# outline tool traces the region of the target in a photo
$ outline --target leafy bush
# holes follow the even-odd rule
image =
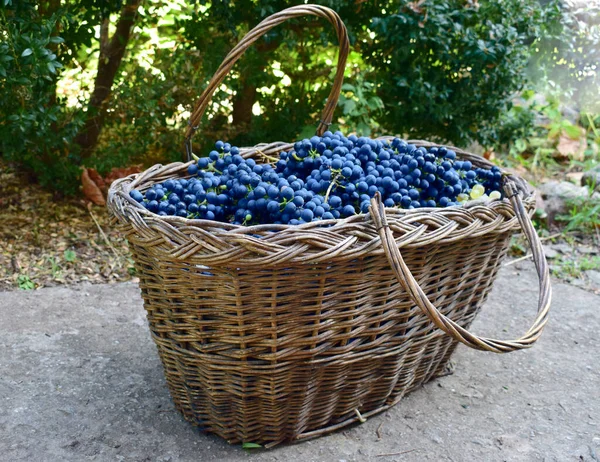
[[[600,99],[598,95],[600,83],[596,69],[600,42],[600,6],[591,2],[576,7],[570,2],[562,5],[552,4],[544,11],[545,18],[540,35],[533,44],[527,71],[528,90],[523,92],[516,105],[502,115],[502,120],[498,148],[508,152],[523,165],[534,170],[541,166],[563,168],[567,159],[571,167],[585,169],[597,162],[600,145],[600,132],[597,127],[600,122]],[[570,153],[565,152],[569,145],[573,148]],[[563,164],[557,164],[555,158],[561,160]]]
[[[404,0],[388,15],[374,18],[370,29],[376,34],[366,53],[367,62],[373,66],[381,97],[385,106],[385,115],[381,123],[390,130],[422,138],[449,140],[461,146],[474,140],[488,146],[497,142],[500,114],[510,107],[511,97],[523,87],[525,70],[529,56],[528,45],[539,34],[543,8],[534,0],[514,0],[471,2],[452,0],[413,2]]]
[[[92,0],[53,2],[7,1],[1,17],[0,72],[0,148],[4,157],[18,161],[35,172],[43,184],[68,192],[77,191],[78,162],[105,171],[132,163],[166,162],[180,159],[187,113],[223,58],[245,33],[266,16],[298,2],[289,0],[190,2],[151,0],[140,7],[127,42],[127,50],[114,79],[110,95],[94,104],[83,101],[71,109],[56,93],[57,76],[63,67],[99,71],[109,58],[97,59],[107,50],[111,17],[123,19],[124,5],[139,6],[139,0],[120,2],[99,2]],[[531,113],[515,111],[513,121],[499,117],[510,108],[512,97],[523,85],[530,43],[539,39],[542,22],[551,14],[534,0],[471,1],[443,0],[365,2],[321,0],[321,4],[337,9],[349,30],[352,48],[334,127],[366,134],[395,133],[447,141],[462,145],[474,140],[488,146],[525,137],[514,130],[532,122]],[[249,49],[217,92],[195,139],[196,152],[202,152],[219,137],[241,146],[272,140],[291,140],[313,133],[328,94],[337,54],[337,38],[325,21],[301,18],[274,29]],[[102,133],[89,144],[81,141],[90,125],[104,126]],[[41,11],[50,2],[61,6],[51,14]],[[103,44],[94,36],[96,26],[105,37]],[[107,110],[95,120],[93,112]],[[97,140],[98,144],[91,157],[87,156]],[[80,87],[91,87],[91,80]]]
[[[33,3],[16,1],[14,8],[0,10],[0,35],[4,38],[0,45],[0,74],[3,78],[0,83],[0,151],[5,158],[22,163],[36,174],[43,185],[69,193],[76,191],[79,169],[73,161],[76,151],[71,143],[83,121],[75,112],[65,109],[60,98],[55,97],[56,75],[62,64],[58,61],[56,49],[64,40],[54,34],[57,23],[62,19],[59,13],[46,18],[40,17]]]
[[[182,160],[183,139],[184,127],[188,120],[181,120],[179,106],[184,104],[188,110],[195,101],[198,83],[195,76],[196,71],[192,63],[196,60],[194,54],[179,50],[176,54],[166,50],[158,50],[155,55],[152,69],[147,69],[134,62],[126,62],[127,73],[121,76],[114,89],[110,109],[104,121],[105,125],[94,154],[87,163],[104,173],[113,168],[133,164],[149,165]]]
[[[597,67],[600,56],[600,5],[596,2],[584,2],[576,6],[570,3],[561,6],[554,4],[547,9],[543,32],[533,45],[532,56],[529,64],[528,75],[533,81],[538,83],[537,87],[550,83],[554,88],[559,88],[564,103],[582,113],[600,114],[600,99],[598,95],[600,88],[600,80]]]
[[[385,104],[377,94],[377,87],[374,83],[366,81],[361,73],[358,72],[343,83],[339,101],[341,117],[340,121],[344,127],[351,127],[356,131],[364,136],[369,136],[380,129],[380,124],[376,121],[381,115]]]

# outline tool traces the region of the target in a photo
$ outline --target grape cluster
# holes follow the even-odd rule
[[[454,151],[444,147],[417,147],[398,138],[388,142],[327,131],[322,135],[296,142],[291,150],[282,152],[273,164],[259,164],[253,159],[244,159],[237,148],[221,141],[217,142],[208,157],[201,158],[188,167],[189,179],[172,179],[154,185],[143,193],[137,190],[131,191],[130,196],[150,211],[159,214],[221,221],[246,225],[263,223],[288,224],[299,224],[316,220],[336,219],[367,212],[372,197],[379,191],[386,207],[414,208],[455,206],[472,199],[484,199],[493,200],[501,198],[501,172],[496,166],[491,169],[474,168],[470,161],[457,159]]]

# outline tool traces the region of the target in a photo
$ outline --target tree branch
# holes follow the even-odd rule
[[[99,45],[100,53],[100,59],[104,59],[106,57],[109,44],[109,28],[110,20],[107,16],[107,18],[103,19],[100,27],[100,41]]]
[[[90,156],[97,143],[101,130],[105,113],[105,104],[109,97],[114,81],[127,47],[133,27],[137,18],[137,10],[143,0],[127,0],[120,14],[113,37],[108,42],[108,20],[103,21],[101,25],[100,50],[100,57],[92,95],[88,106],[87,117],[84,127],[74,141],[81,147],[81,157],[85,158]]]

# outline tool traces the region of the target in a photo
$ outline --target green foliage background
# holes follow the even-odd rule
[[[104,129],[92,158],[81,159],[74,139],[83,122],[98,57],[98,28],[103,19],[115,20],[123,1],[63,0],[49,15],[44,2],[0,0],[0,151],[3,157],[29,168],[43,184],[66,193],[75,192],[81,162],[105,172],[111,168],[136,163],[148,164],[180,160],[187,113],[226,54],[246,32],[268,15],[300,2],[277,0],[221,0],[217,1],[145,0],[108,102]],[[516,96],[533,80],[537,81],[553,76],[566,82],[577,69],[585,68],[594,57],[579,54],[577,40],[597,45],[597,29],[581,32],[579,23],[553,1],[543,5],[536,0],[476,0],[374,1],[365,2],[324,0],[316,2],[336,9],[348,27],[352,48],[334,128],[370,135],[390,133],[463,145],[476,141],[486,148],[508,145],[521,138],[534,122],[534,113],[512,106]],[[219,137],[241,146],[264,141],[293,140],[313,133],[329,89],[337,54],[335,33],[327,22],[312,18],[295,20],[274,29],[249,50],[216,95],[195,140],[197,152],[202,153]]]

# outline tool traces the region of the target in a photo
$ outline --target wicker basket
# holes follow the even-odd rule
[[[132,188],[143,189],[169,178],[186,177],[188,163],[173,163],[116,181],[110,188],[108,206],[117,225],[129,240],[154,341],[157,345],[173,400],[187,420],[234,443],[255,442],[269,445],[316,436],[350,424],[393,406],[408,392],[441,373],[459,341],[475,349],[502,353],[530,347],[538,338],[546,322],[551,296],[547,264],[528,214],[534,210],[534,198],[524,180],[506,173],[503,180],[507,199],[468,207],[403,209],[384,208],[376,197],[372,202],[370,213],[345,219],[314,222],[297,226],[277,225],[244,226],[152,214],[128,197]],[[522,338],[508,342],[479,337],[466,331],[489,292],[512,234],[521,228],[528,238],[539,275],[540,299],[535,323]],[[330,123],[341,86],[348,45],[346,30],[336,12],[321,6],[303,5],[275,14],[258,25],[229,54],[198,102],[187,135],[189,141],[214,91],[243,52],[267,30],[291,18],[306,15],[322,16],[334,25],[341,45],[336,78],[318,130],[321,134]],[[261,160],[293,145],[273,142],[242,150],[244,156]],[[492,167],[486,160],[456,149],[459,158],[470,160],[475,166]],[[430,143],[411,141],[424,147]]]

